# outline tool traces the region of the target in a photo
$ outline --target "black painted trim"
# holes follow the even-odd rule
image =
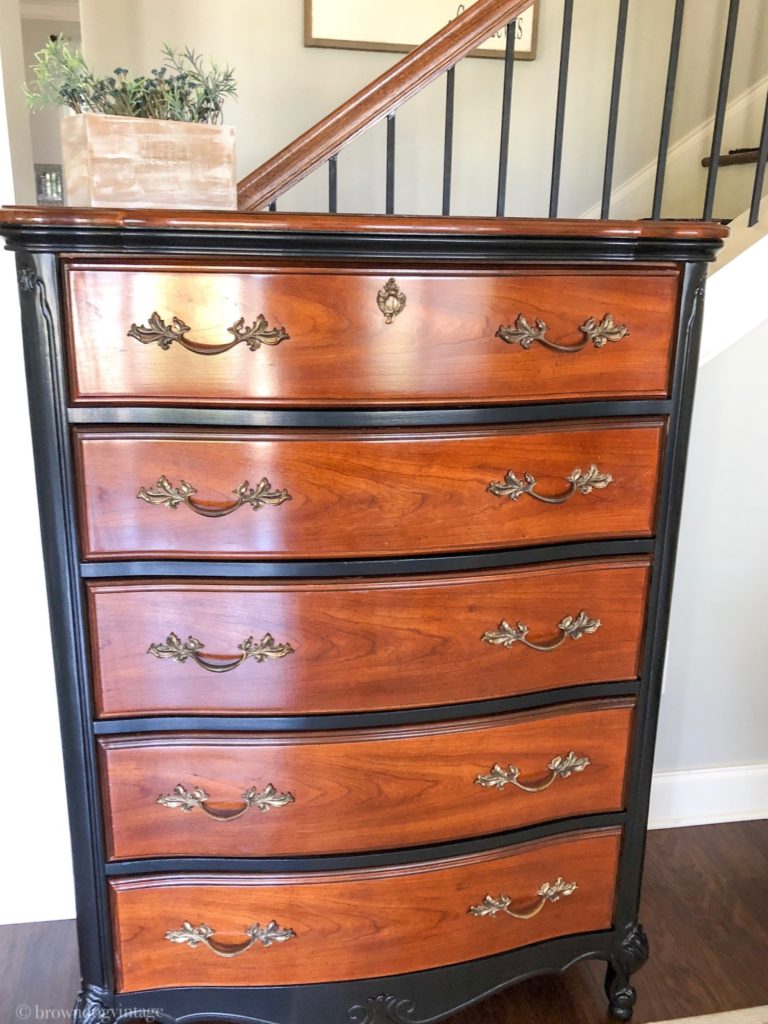
[[[59,299],[56,258],[19,253],[17,259],[22,315],[22,325],[40,520],[61,728],[74,869],[80,959],[83,978],[103,989],[112,985],[112,959],[110,929],[103,875],[104,850],[95,756],[95,743],[91,730],[92,713],[82,584],[78,580],[78,545],[70,443],[65,408],[65,380],[58,308]]]
[[[497,261],[527,263],[574,261],[632,262],[637,261],[713,261],[722,245],[722,240],[633,238],[548,238],[504,236],[424,234],[405,235],[395,232],[375,235],[351,232],[272,231],[267,232],[186,228],[182,229],[120,228],[79,226],[6,225],[0,224],[8,249],[25,249],[31,252],[51,252],[150,255],[212,255],[264,257],[300,257],[323,261],[364,259],[391,264],[396,261],[439,259],[443,264]]]
[[[122,994],[106,1004],[119,1010],[114,1024],[125,1024],[133,1018],[121,1014],[141,1007],[151,1007],[162,1011],[157,1024],[194,1024],[226,1022],[233,1024],[381,1024],[431,1024],[459,1012],[485,998],[533,975],[561,973],[578,962],[589,959],[609,960],[611,956],[612,932],[594,932],[561,938],[525,947],[505,954],[421,972],[360,981],[278,988],[236,988],[159,990]],[[370,1001],[383,994],[392,996],[396,1016],[364,1016]],[[353,1017],[349,1011],[361,1007],[359,1015]]]
[[[667,643],[669,617],[689,439],[701,334],[704,292],[707,273],[706,266],[686,265],[680,302],[678,331],[679,337],[674,376],[675,407],[670,420],[659,499],[660,513],[658,524],[656,557],[652,568],[643,656],[642,682],[635,726],[634,751],[629,771],[628,804],[630,811],[620,866],[617,896],[617,928],[619,934],[631,928],[637,917],[639,907],[655,740]]]
[[[649,539],[623,541],[604,541],[457,555],[442,555],[407,558],[273,562],[254,561],[230,562],[177,560],[89,562],[80,564],[81,576],[90,579],[170,576],[174,577],[229,578],[295,578],[387,575],[450,572],[544,563],[561,560],[654,554],[654,541]]]
[[[636,681],[588,684],[526,694],[492,700],[400,710],[295,716],[164,716],[99,720],[92,724],[95,735],[118,735],[185,731],[260,732],[278,732],[372,728],[453,720],[529,710],[561,703],[636,696],[640,684]]]
[[[215,427],[284,428],[403,427],[531,423],[563,420],[652,416],[668,416],[672,409],[672,401],[660,399],[630,400],[612,400],[501,406],[406,409],[335,409],[313,410],[279,409],[238,409],[120,406],[78,406],[69,410],[69,422],[78,425],[112,424]]]

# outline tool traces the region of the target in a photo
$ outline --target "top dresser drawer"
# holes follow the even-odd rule
[[[524,402],[549,400],[664,396],[668,393],[679,280],[678,271],[670,265],[620,271],[580,267],[463,269],[455,272],[398,268],[385,270],[285,264],[280,266],[131,262],[123,265],[70,261],[64,263],[69,335],[71,396],[74,403],[311,406],[381,406]]]

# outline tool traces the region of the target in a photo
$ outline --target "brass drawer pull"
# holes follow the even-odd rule
[[[168,931],[165,936],[168,941],[195,949],[202,944],[222,958],[232,958],[243,954],[258,944],[265,948],[277,943],[281,943],[296,937],[296,933],[291,928],[283,929],[273,920],[266,927],[256,924],[246,928],[247,941],[238,945],[227,945],[213,939],[214,929],[205,924],[195,927],[185,920],[180,929]]]
[[[391,325],[404,309],[406,305],[407,299],[406,295],[400,289],[395,278],[390,278],[378,293],[377,298],[377,304],[382,314],[384,315],[386,324]]]
[[[602,490],[614,481],[610,473],[600,473],[597,466],[593,464],[584,473],[580,468],[575,468],[567,478],[568,488],[563,494],[554,497],[538,494],[534,489],[537,485],[536,478],[529,473],[524,473],[521,480],[512,470],[508,470],[503,481],[489,483],[486,490],[499,497],[508,497],[515,502],[523,495],[527,495],[543,503],[555,505],[564,504],[576,494],[588,495],[594,490]]]
[[[519,344],[523,350],[529,350],[535,342],[555,351],[563,353],[575,353],[580,351],[591,341],[597,349],[604,348],[609,342],[614,343],[620,341],[630,334],[626,326],[617,324],[611,314],[606,314],[599,323],[596,318],[589,318],[578,328],[583,334],[583,339],[572,345],[561,345],[550,340],[546,335],[550,328],[544,321],[537,318],[532,325],[521,312],[517,317],[513,326],[500,326],[495,336],[509,344]]]
[[[221,508],[210,508],[195,502],[192,496],[198,492],[196,488],[182,480],[178,487],[174,487],[165,476],[161,476],[153,488],[140,488],[136,497],[153,505],[162,505],[175,511],[180,504],[184,504],[199,515],[212,518],[222,517],[230,514],[242,507],[248,505],[256,512],[266,505],[276,506],[293,499],[287,490],[272,490],[271,485],[267,478],[262,478],[256,488],[251,488],[247,480],[232,492],[238,497],[236,502]]]
[[[570,751],[566,756],[558,755],[551,760],[547,767],[550,773],[549,777],[539,784],[527,785],[519,780],[520,769],[510,764],[506,770],[498,764],[493,765],[489,773],[478,775],[474,783],[484,788],[503,790],[506,785],[512,785],[527,793],[537,793],[547,790],[557,779],[565,779],[576,773],[584,771],[591,763],[588,757],[577,755],[574,751]]]
[[[132,324],[126,335],[145,345],[156,344],[163,350],[168,350],[174,342],[196,355],[208,356],[222,354],[232,349],[241,343],[245,343],[251,351],[257,351],[262,345],[275,346],[290,338],[283,327],[269,328],[268,322],[262,313],[248,328],[243,317],[226,330],[234,336],[232,341],[213,346],[200,344],[189,339],[185,334],[192,329],[180,319],[174,316],[168,324],[155,310],[149,318],[147,325]]]
[[[510,649],[514,644],[519,643],[532,650],[543,652],[551,652],[559,648],[567,639],[578,640],[584,635],[593,634],[603,625],[600,619],[591,619],[583,609],[575,616],[566,616],[558,623],[559,637],[547,643],[537,643],[528,639],[529,626],[519,622],[514,626],[502,619],[497,630],[485,632],[481,638],[485,643]]]
[[[207,661],[200,653],[206,645],[190,635],[184,642],[174,633],[170,633],[164,643],[152,643],[146,652],[159,659],[172,660],[183,664],[190,658],[204,670],[215,673],[225,673],[234,670],[250,658],[260,664],[270,659],[280,659],[294,653],[294,648],[288,643],[277,643],[269,632],[257,641],[252,635],[237,646],[241,654],[221,663]]]
[[[566,883],[562,877],[558,877],[554,883],[544,883],[537,892],[539,899],[538,903],[529,911],[515,911],[510,909],[512,902],[511,897],[502,894],[496,898],[486,894],[482,903],[470,907],[468,913],[478,917],[494,917],[501,912],[518,920],[528,920],[538,915],[548,903],[558,902],[561,897],[567,897],[573,894],[577,889],[577,885],[574,881]]]
[[[198,808],[210,817],[218,821],[235,821],[253,808],[261,812],[266,812],[274,808],[280,808],[296,801],[291,792],[278,793],[275,787],[270,783],[260,791],[254,786],[242,793],[243,807],[235,810],[216,810],[208,805],[209,796],[204,789],[198,787],[188,792],[182,784],[177,785],[171,794],[160,796],[155,803],[168,808],[177,809],[189,813]]]

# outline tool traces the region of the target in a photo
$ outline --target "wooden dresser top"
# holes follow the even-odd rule
[[[654,239],[715,242],[728,236],[728,228],[716,222],[684,221],[633,221],[529,218],[396,216],[336,214],[248,213],[184,210],[104,209],[65,207],[9,206],[0,208],[0,229],[19,227],[137,229],[162,231],[175,230],[214,230],[244,232],[319,232],[411,235],[410,234],[506,236],[512,238],[566,238],[631,240]]]

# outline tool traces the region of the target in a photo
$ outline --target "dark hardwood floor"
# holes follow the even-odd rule
[[[639,993],[635,1017],[637,1024],[768,1004],[768,820],[654,832],[650,834],[642,917],[651,942],[651,960],[636,977]],[[7,1024],[24,1020],[68,1020],[78,986],[74,922],[65,921],[0,927],[0,1023]],[[578,965],[562,976],[531,979],[453,1018],[449,1024],[592,1024],[608,1018],[602,988],[604,969],[599,963]]]

